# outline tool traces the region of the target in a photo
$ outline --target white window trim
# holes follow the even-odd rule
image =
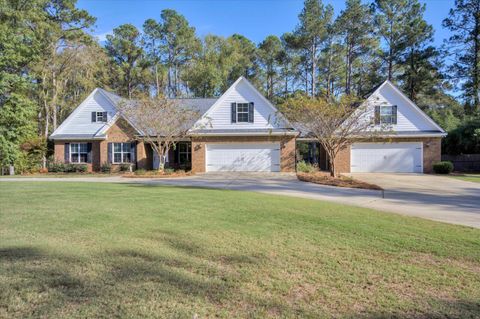
[[[104,120],[103,115],[104,112],[102,111],[97,111],[95,112],[96,116],[95,115],[96,119],[96,122],[106,123],[107,121],[106,117]],[[102,120],[100,122],[99,118],[100,116]]]
[[[378,124],[383,125],[395,125],[392,120],[393,120],[394,113],[393,111],[394,105],[380,105],[380,112],[379,117],[380,123]],[[385,117],[389,116],[390,120],[391,121],[386,122],[382,121],[382,112],[382,108],[385,108],[388,107],[390,108],[390,115],[384,115]]]
[[[241,124],[248,123],[249,123],[249,104],[251,103],[247,102],[239,102],[241,103],[236,103],[236,122]],[[240,113],[242,114],[246,114],[247,116],[247,120],[245,121],[239,121],[239,115]],[[247,106],[247,110],[246,112],[239,112],[239,105],[245,105]]]
[[[113,142],[112,145],[112,164],[132,164],[131,145],[131,143],[127,142]],[[130,162],[125,162],[124,159],[124,154],[128,154],[126,153],[130,154]],[[121,144],[121,150],[120,152],[116,152],[115,149],[115,144]],[[121,159],[121,161],[119,162],[115,161],[115,154],[117,154],[120,153]],[[128,151],[124,151],[123,148],[124,144],[129,144],[130,146]]]
[[[69,153],[69,161],[70,163],[83,164],[88,163],[88,143],[70,143],[69,148],[70,146]],[[72,146],[74,145],[78,145],[78,152],[75,152],[75,154],[78,154],[78,161],[73,161],[72,158],[72,154],[73,156],[74,152],[72,152]],[[87,152],[80,152],[80,145],[87,145]],[[81,157],[80,154],[86,154],[87,156],[87,161],[84,162],[80,161]]]

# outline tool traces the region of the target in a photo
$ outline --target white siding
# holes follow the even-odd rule
[[[275,116],[276,110],[269,105],[260,94],[242,79],[229,89],[206,114],[208,120],[203,119],[200,122],[204,129],[260,129],[281,128],[283,123],[278,123]],[[254,123],[231,123],[231,102],[241,103],[252,102],[254,103]]]
[[[369,97],[365,102],[368,108],[366,115],[358,117],[363,118],[368,121],[374,117],[374,113],[375,105],[397,105],[397,124],[384,129],[395,132],[409,131],[411,132],[434,131],[438,131],[439,129],[422,111],[415,106],[412,105],[413,102],[409,101],[406,97],[399,93],[389,82],[385,82],[382,86]]]
[[[91,122],[91,112],[108,112],[108,121],[115,115],[116,111],[111,103],[102,93],[97,90],[82,103],[64,122],[54,134],[96,134],[106,123]]]

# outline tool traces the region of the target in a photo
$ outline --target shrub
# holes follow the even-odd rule
[[[120,171],[124,172],[129,171],[130,171],[130,170],[132,166],[132,164],[121,164],[119,167]]]
[[[139,169],[135,171],[135,174],[138,175],[144,175],[148,172],[144,169]]]
[[[58,172],[65,172],[65,165],[64,163],[56,162],[50,162],[48,166],[48,170],[49,172],[53,172],[57,173]]]
[[[438,174],[448,174],[452,172],[454,167],[452,163],[449,161],[439,161],[441,162],[434,163],[433,166],[433,171]]]
[[[82,173],[87,172],[88,168],[89,167],[85,164],[81,164],[79,165],[75,165],[75,171],[78,172]]]
[[[172,168],[165,168],[164,171],[165,174],[168,175],[172,174],[174,173],[174,169]]]
[[[104,162],[101,166],[100,168],[101,172],[106,173],[110,173],[111,171],[111,164],[107,162]]]
[[[301,172],[308,173],[314,172],[316,170],[314,166],[310,164],[305,162],[306,161],[301,161],[297,163],[297,170]]]
[[[68,173],[75,172],[76,172],[76,165],[74,164],[65,164],[64,167],[64,172]]]

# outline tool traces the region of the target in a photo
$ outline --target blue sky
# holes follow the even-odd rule
[[[159,19],[161,10],[167,8],[174,9],[186,17],[190,24],[195,27],[199,36],[203,36],[210,33],[223,36],[228,36],[234,33],[242,34],[256,43],[260,42],[267,36],[271,34],[279,36],[285,32],[292,31],[298,22],[298,16],[303,6],[303,0],[78,0],[78,6],[89,11],[93,16],[97,17],[95,29],[92,33],[99,36],[101,40],[116,27],[125,23],[131,23],[140,28],[145,20],[149,18]],[[427,7],[425,15],[426,20],[435,27],[435,44],[440,45],[449,34],[441,26],[442,21],[448,14],[449,9],[453,6],[455,0],[427,0],[422,2],[426,3]],[[344,0],[323,0],[327,4],[332,4],[337,15],[344,7]]]

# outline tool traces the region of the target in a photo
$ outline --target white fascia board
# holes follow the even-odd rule
[[[54,138],[55,135],[62,131],[63,128],[69,124],[74,117],[84,106],[88,100],[90,100],[99,89],[95,88],[75,109],[61,124],[62,125],[58,126],[50,136],[50,137]]]
[[[434,121],[412,101],[400,90],[392,83],[388,80],[386,80],[382,86],[387,83],[391,87],[392,87],[394,91],[398,94],[411,106],[423,117],[431,124],[441,132],[445,134],[445,130],[442,128]]]
[[[226,132],[222,133],[214,133],[216,132],[208,133],[196,133],[192,132],[188,133],[188,136],[297,136],[299,133],[295,131],[290,131],[292,132],[273,132],[271,133],[267,132],[263,133],[253,132],[234,132],[230,133]]]
[[[250,89],[262,99],[268,107],[270,107],[274,112],[276,116],[281,116],[281,120],[286,124],[287,124],[291,127],[293,127],[288,121],[268,99],[252,84],[243,76],[240,76],[220,97],[202,116],[200,119],[195,122],[190,130],[193,128],[204,119],[209,117],[209,114],[215,110],[218,106],[222,104],[225,99],[238,84],[242,81],[244,81]]]

